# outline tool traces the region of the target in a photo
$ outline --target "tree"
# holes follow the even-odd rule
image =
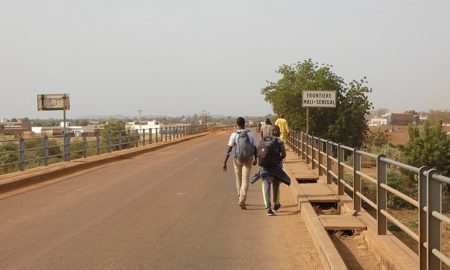
[[[429,120],[430,124],[439,124],[440,120],[441,121],[444,123],[450,123],[450,111],[432,110],[431,109],[428,118],[428,122]]]
[[[271,104],[276,114],[284,114],[290,124],[291,128],[304,130],[306,126],[306,115],[305,110],[301,107],[303,90],[336,90],[337,103],[336,108],[316,108],[310,109],[309,120],[310,134],[330,139],[351,146],[361,146],[364,137],[368,129],[366,122],[366,117],[369,113],[372,106],[368,99],[367,94],[372,91],[366,86],[366,80],[354,81],[347,85],[342,77],[335,74],[331,69],[331,65],[319,65],[310,59],[293,65],[282,65],[277,71],[282,77],[276,82],[268,82],[267,86],[260,91],[265,96],[265,100]]]
[[[107,125],[105,125],[105,126],[102,132],[101,131],[102,142],[102,144],[103,142],[105,149],[108,144],[110,133],[111,135],[111,140],[112,150],[116,150],[120,149],[119,143],[123,149],[124,148],[125,148],[123,144],[124,140],[120,137],[125,137],[127,133],[126,134],[125,127],[125,122],[118,120],[120,121],[109,121]]]
[[[419,113],[417,111],[413,110],[407,110],[403,113],[408,114],[415,115],[419,115]]]
[[[408,130],[410,139],[410,141],[401,148],[404,153],[406,163],[416,167],[426,166],[440,170],[444,175],[449,176],[450,174],[450,138],[442,131],[442,122],[437,125],[431,126],[428,121],[425,121],[423,127],[423,132],[421,135],[417,127],[410,125]]]
[[[389,113],[389,110],[385,108],[379,108],[371,111],[371,115],[375,116],[376,117],[381,117],[381,116],[386,114]]]

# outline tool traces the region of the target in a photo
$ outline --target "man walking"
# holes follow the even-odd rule
[[[238,117],[237,122],[238,130],[232,133],[229,140],[227,153],[224,161],[223,170],[227,171],[227,160],[233,151],[234,156],[233,160],[236,179],[236,186],[239,199],[239,205],[242,209],[246,209],[245,201],[246,201],[250,175],[252,166],[257,164],[257,152],[255,135],[249,130],[245,128],[245,119],[242,117]]]
[[[286,156],[284,144],[278,137],[280,136],[280,130],[278,126],[274,126],[273,132],[273,136],[264,137],[258,148],[258,160],[260,167],[260,171],[253,177],[252,184],[262,177],[262,190],[265,207],[266,207],[268,216],[273,216],[275,211],[281,207],[279,189],[280,181],[290,186],[290,177],[282,170],[282,161]],[[273,204],[271,198],[271,190],[273,193]]]
[[[280,127],[281,134],[280,135],[280,139],[285,143],[287,138],[288,132],[289,134],[289,129],[288,124],[286,119],[284,119],[284,115],[282,114],[279,116],[281,117],[276,120],[275,125]]]
[[[261,138],[263,139],[265,137],[272,136],[273,131],[274,127],[272,124],[270,119],[268,118],[266,118],[265,121],[265,125],[262,127],[261,132]]]

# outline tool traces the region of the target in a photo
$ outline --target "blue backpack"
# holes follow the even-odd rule
[[[237,132],[238,135],[236,139],[235,152],[235,157],[239,162],[244,163],[245,163],[252,160],[254,153],[254,148],[253,144],[252,144],[248,134],[249,131],[245,130],[242,130]]]

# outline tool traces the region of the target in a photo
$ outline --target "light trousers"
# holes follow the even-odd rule
[[[236,183],[237,193],[239,198],[239,202],[241,203],[245,203],[247,197],[247,193],[249,186],[249,180],[251,172],[252,164],[252,159],[248,162],[242,163],[236,159],[234,159],[234,167],[236,179]]]

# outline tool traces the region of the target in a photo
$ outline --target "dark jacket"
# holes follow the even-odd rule
[[[270,168],[265,168],[261,167],[258,173],[255,174],[252,178],[251,182],[252,184],[259,180],[261,177],[266,178],[264,177],[271,178],[275,181],[279,181],[289,186],[291,182],[291,181],[290,177],[286,174],[282,168],[281,164],[277,166]]]

